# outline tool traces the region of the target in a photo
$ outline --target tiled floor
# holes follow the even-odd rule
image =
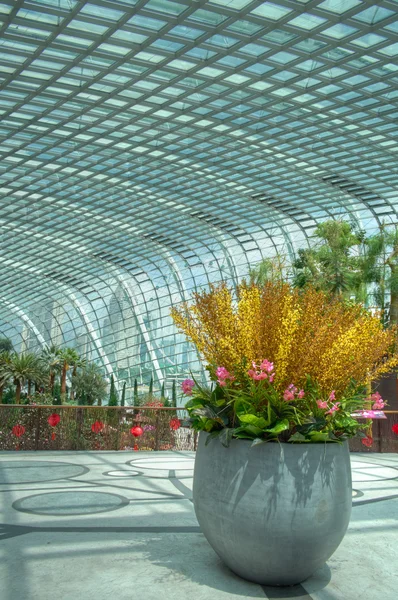
[[[354,493],[351,524],[343,542],[324,568],[300,586],[289,588],[266,588],[240,579],[223,566],[200,532],[191,503],[193,452],[136,453],[118,452],[28,452],[20,453],[2,452],[0,459],[0,600],[185,600],[222,600],[244,598],[293,598],[305,600],[396,600],[398,585],[398,455],[352,454]]]

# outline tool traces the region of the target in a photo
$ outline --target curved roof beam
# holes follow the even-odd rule
[[[15,314],[32,330],[36,337],[39,343],[44,347],[47,345],[42,335],[33,322],[29,317],[24,311],[23,309],[13,302],[11,302],[4,297],[0,296],[0,303],[5,306],[6,306],[8,310]]]

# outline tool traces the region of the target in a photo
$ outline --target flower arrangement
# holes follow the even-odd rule
[[[287,283],[279,281],[262,285],[242,283],[235,293],[226,285],[211,286],[210,290],[194,294],[192,304],[185,304],[172,310],[172,316],[178,329],[194,343],[206,362],[212,384],[207,386],[190,379],[183,381],[182,390],[190,399],[187,404],[193,428],[210,433],[209,439],[218,436],[223,444],[228,445],[230,438],[252,439],[256,443],[267,441],[300,442],[339,442],[358,434],[363,426],[351,414],[365,408],[381,409],[386,405],[378,393],[370,394],[370,383],[398,366],[398,357],[395,351],[397,328],[383,329],[378,315],[373,315],[361,306],[308,287],[304,292],[294,289]],[[369,446],[370,435],[361,434]]]

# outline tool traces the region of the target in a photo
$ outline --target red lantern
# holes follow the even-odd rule
[[[181,422],[178,418],[174,418],[170,420],[170,429],[174,430],[174,431],[178,430],[181,426]]]
[[[56,413],[52,413],[48,418],[48,422],[51,427],[55,427],[60,421],[60,416]]]
[[[20,437],[25,433],[25,427],[19,424],[16,424],[12,429],[12,434],[19,438]]]
[[[22,436],[25,432],[25,427],[19,424],[13,426],[12,431],[13,435],[14,435],[18,438]],[[16,447],[16,450],[19,450],[19,442]]]
[[[100,432],[104,429],[104,423],[100,421],[97,421],[92,424],[91,429],[96,434]]]
[[[144,433],[143,429],[139,426],[133,426],[130,430],[131,434],[135,437],[139,437]]]
[[[136,438],[141,436],[144,432],[142,428],[139,426],[133,426],[130,430],[131,434]],[[137,443],[135,443],[133,448],[136,452],[139,449]]]
[[[367,447],[371,447],[373,443],[373,438],[368,436],[365,438],[364,438],[361,440],[363,445]]]
[[[55,428],[60,421],[60,415],[56,413],[54,413],[50,415],[47,420],[50,426]],[[56,436],[55,432],[52,432],[51,436],[51,440],[55,440]]]

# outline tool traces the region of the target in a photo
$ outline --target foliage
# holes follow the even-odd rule
[[[114,377],[112,373],[111,377],[110,388],[110,394],[108,404],[108,406],[118,406],[118,398],[117,393],[115,388]]]
[[[176,384],[176,380],[173,380],[172,389],[172,401],[171,403],[173,407],[176,407],[177,405],[177,397]]]
[[[61,351],[59,347],[55,345],[51,345],[44,348],[39,357],[40,363],[44,371],[48,373],[48,383],[51,393],[55,392],[54,391],[55,381],[56,376],[61,373],[62,366],[61,365]]]
[[[72,383],[76,398],[79,405],[94,405],[96,401],[100,406],[107,395],[108,383],[104,377],[101,368],[95,363],[88,363],[84,368],[78,371],[72,379]]]
[[[134,406],[138,406],[139,405],[138,388],[138,384],[137,379],[134,379],[134,385],[133,400],[133,404]]]
[[[66,383],[67,373],[70,368],[73,367],[73,371],[72,378],[76,375],[77,371],[77,367],[85,367],[86,361],[80,357],[76,350],[68,347],[60,350],[58,355],[60,359],[60,363],[62,368],[61,373],[61,398],[66,398]]]
[[[120,406],[125,406],[125,402],[126,388],[126,382],[124,382],[123,384],[121,400]]]
[[[13,351],[13,346],[12,341],[5,337],[0,337],[0,353],[4,351],[10,353]]]
[[[260,286],[264,285],[268,282],[279,282],[287,279],[287,261],[285,257],[279,255],[272,258],[265,258],[253,268],[249,272],[249,278],[250,284],[255,284]]]
[[[149,395],[152,395],[153,393],[153,377],[151,376],[149,387],[149,392],[148,390]]]
[[[195,293],[192,305],[183,304],[181,308],[171,310],[177,326],[195,345],[206,361],[213,385],[209,387],[183,382],[183,390],[193,396],[187,407],[191,415],[193,426],[221,436],[223,442],[232,436],[263,440],[278,439],[285,441],[337,441],[353,436],[358,429],[357,422],[350,415],[353,410],[363,407],[366,396],[366,385],[398,365],[398,358],[395,352],[396,328],[384,330],[378,318],[359,305],[347,302],[340,296],[329,295],[308,285],[303,292],[283,282],[268,282],[264,286],[240,284],[235,298],[233,291],[224,284],[212,286],[208,292]]]
[[[20,404],[22,387],[26,384],[24,383],[31,381],[39,383],[43,381],[43,370],[40,363],[38,355],[31,353],[26,353],[18,354],[14,353],[9,355],[8,359],[3,362],[0,366],[0,381],[3,385],[12,380],[16,386],[15,402]]]
[[[320,290],[349,298],[354,295],[358,299],[363,299],[364,290],[359,253],[364,236],[362,232],[355,232],[351,224],[343,221],[330,220],[319,224],[315,231],[315,236],[319,239],[312,248],[298,250],[298,258],[293,262],[294,272],[294,286],[301,288],[311,285]]]
[[[361,259],[361,268],[364,282],[373,285],[372,293],[374,302],[381,310],[382,320],[385,326],[388,322],[398,324],[398,230],[396,225],[391,226],[383,225],[378,233],[365,239],[363,253]],[[390,295],[389,301],[386,302],[386,294]]]

